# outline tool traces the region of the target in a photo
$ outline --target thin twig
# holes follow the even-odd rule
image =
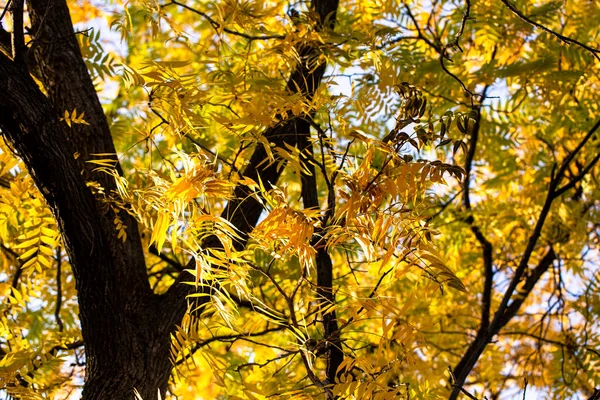
[[[11,4],[12,0],[8,0],[1,14],[0,15],[0,25],[1,27],[1,22],[8,10]]]
[[[277,326],[272,328],[268,328],[262,331],[250,333],[235,334],[229,335],[218,335],[198,342],[194,344],[194,345],[187,355],[175,363],[177,366],[183,364],[188,359],[197,351],[203,347],[208,345],[214,342],[229,341],[233,342],[250,337],[256,337],[265,335],[269,333],[285,330],[288,327],[282,326]],[[269,347],[280,349],[279,347],[266,345]]]
[[[457,384],[454,388],[449,398],[453,400],[457,398],[461,390],[459,388],[464,382],[483,351],[493,336],[499,332],[516,313],[531,291],[544,273],[552,264],[555,259],[556,255],[551,247],[536,267],[526,279],[521,291],[521,295],[517,298],[513,299],[516,289],[522,282],[525,274],[529,267],[529,262],[541,236],[542,229],[549,214],[559,184],[568,169],[570,164],[600,126],[600,120],[590,130],[574,150],[569,153],[559,168],[555,164],[550,175],[550,182],[545,200],[534,227],[529,237],[527,244],[520,261],[514,273],[488,328],[484,330],[479,330],[476,340],[472,342],[454,371],[458,376]]]
[[[269,35],[255,36],[251,35],[224,27],[218,22],[204,12],[189,6],[176,0],[173,0],[161,6],[162,7],[166,7],[170,5],[176,5],[188,10],[201,16],[207,20],[218,34],[220,30],[227,33],[242,37],[251,41],[260,40],[283,39],[285,38],[285,35],[275,35],[277,34]]]
[[[585,177],[598,162],[600,159],[600,153],[598,153],[582,171],[578,175],[574,177],[566,184],[560,188],[555,191],[554,196],[558,197],[575,186],[579,182]]]
[[[433,220],[439,216],[446,210],[448,206],[452,204],[457,197],[462,193],[462,189],[461,189],[450,197],[450,199],[444,203],[434,206],[439,208],[440,209],[430,216],[426,217],[424,221],[429,222]]]
[[[460,51],[463,51],[459,44],[459,41],[465,29],[466,23],[469,18],[471,3],[470,5],[470,0],[465,0],[466,5],[463,14],[459,31],[455,37],[454,41],[453,41],[446,45],[441,49],[440,56],[440,61],[441,67],[444,71],[447,74],[456,80],[461,86],[465,92],[469,94],[470,97],[475,97],[475,93],[469,90],[461,79],[456,76],[456,75],[449,71],[445,64],[445,59],[451,60],[447,54],[447,50],[452,48],[456,48]]]
[[[501,0],[502,3],[521,19],[526,22],[556,37],[565,43],[570,44],[574,44],[588,51],[598,60],[600,60],[600,49],[594,48],[587,45],[569,37],[563,35],[550,29],[545,26],[538,23],[526,16],[507,0]]]
[[[598,120],[595,125],[591,128],[575,149],[571,152],[563,162],[556,176],[558,180],[562,179],[566,171],[569,167],[572,161],[600,127],[600,120]]]

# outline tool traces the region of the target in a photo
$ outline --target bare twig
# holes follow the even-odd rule
[[[434,207],[439,208],[435,213],[425,218],[425,222],[429,222],[433,220],[442,214],[447,208],[447,207],[451,205],[458,196],[462,193],[462,189],[453,194],[446,202],[445,202],[441,204],[433,206]]]
[[[166,7],[170,5],[176,5],[181,7],[201,16],[206,19],[217,33],[221,31],[248,39],[250,41],[260,40],[283,39],[285,38],[285,35],[264,35],[256,36],[237,31],[224,27],[218,22],[204,12],[189,6],[176,0],[171,1],[161,6]]]
[[[570,153],[563,162],[557,173],[553,170],[547,196],[533,231],[530,237],[526,248],[509,286],[506,291],[494,318],[493,325],[496,325],[502,318],[509,301],[521,279],[527,267],[530,258],[541,234],[541,231],[550,210],[553,201],[556,197],[557,186],[562,179],[571,162],[600,126],[600,119],[580,142],[578,146]]]
[[[471,97],[475,97],[475,93],[469,90],[461,79],[456,76],[456,75],[449,71],[445,64],[445,59],[450,60],[450,58],[447,54],[448,49],[456,48],[460,51],[463,51],[459,44],[459,40],[464,32],[467,20],[471,17],[469,17],[471,5],[469,0],[465,0],[466,5],[463,14],[459,31],[456,36],[454,40],[441,48],[440,55],[440,61],[441,67],[444,71],[447,74],[456,80],[461,86],[466,93]]]
[[[528,337],[536,340],[536,341],[562,347],[573,347],[573,344],[566,343],[558,340],[549,339],[529,332],[523,331],[518,331],[515,330],[511,331],[498,333],[503,336],[519,336]],[[577,345],[578,348],[589,352],[595,355],[600,358],[600,352],[594,348],[590,346],[582,345]]]
[[[494,330],[499,330],[504,326],[514,317],[529,294],[543,275],[549,268],[557,257],[552,247],[550,247],[548,251],[538,264],[528,275],[524,283],[518,293],[518,295],[503,311],[503,317],[497,320],[498,327]]]
[[[197,351],[202,348],[214,342],[234,342],[238,340],[242,340],[246,338],[253,337],[257,337],[265,335],[274,332],[285,330],[287,328],[284,326],[277,326],[272,328],[268,328],[258,332],[236,334],[226,335],[218,335],[198,342],[194,344],[194,345],[187,355],[175,363],[176,365],[180,365],[183,363]],[[276,348],[275,346],[267,346],[269,347]]]
[[[227,165],[235,172],[239,174],[239,170],[235,166],[234,164],[227,161],[211,150],[190,136],[189,132],[181,135],[197,146],[201,149],[208,153],[216,159]],[[156,115],[160,120],[161,122],[159,123],[151,129],[150,134],[159,127],[163,125],[171,125],[170,122],[155,109],[152,104],[152,94],[150,94],[148,106],[152,113]]]
[[[8,10],[11,4],[12,0],[8,0],[2,12],[1,14],[0,12],[0,25],[1,27],[1,22]]]
[[[534,21],[526,16],[507,0],[501,0],[502,3],[521,19],[526,22],[554,36],[563,42],[569,44],[574,44],[588,51],[598,60],[600,60],[600,49],[594,48],[587,45],[569,37],[563,35],[550,29],[545,26]]]
[[[423,31],[411,10],[407,4],[404,4],[408,16],[414,25],[417,32],[417,37],[409,37],[397,38],[396,42],[408,39],[418,39],[422,40],[436,51],[440,56],[440,64],[443,71],[459,83],[465,92],[471,97],[476,96],[473,92],[469,90],[461,79],[449,70],[445,64],[445,60],[451,61],[448,51],[449,49],[456,48],[461,51],[463,51],[459,44],[459,40],[464,32],[466,23],[470,18],[470,0],[466,0],[466,4],[459,30],[453,41],[445,45],[440,44],[438,39],[434,42],[427,38],[423,33]]]
[[[33,377],[35,372],[44,365],[43,359],[44,361],[48,357],[41,356],[32,362],[33,367],[27,374],[28,379],[23,378],[19,374],[18,378],[21,386],[28,387],[30,382]],[[83,346],[84,346],[84,342],[82,340],[78,340],[67,344],[54,346],[46,353],[54,357],[55,357],[59,351],[64,350],[74,350]]]
[[[595,133],[600,127],[600,119],[596,123],[588,132],[573,151],[571,151],[567,157],[563,162],[561,166],[556,175],[557,179],[562,179],[570,164],[589,140],[593,137]]]
[[[560,188],[557,189],[554,194],[555,197],[558,197],[575,186],[579,182],[587,175],[598,162],[600,159],[600,153],[598,153],[578,175],[574,177],[566,184]]]

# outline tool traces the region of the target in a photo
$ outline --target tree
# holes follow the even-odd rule
[[[598,150],[599,29],[600,7],[590,0],[512,2],[505,0],[346,2],[314,0],[310,3],[222,1],[67,2],[60,0],[8,0],[2,4],[0,39],[0,128],[3,139],[0,158],[0,237],[2,310],[0,352],[0,391],[17,398],[152,399],[161,398],[260,398],[271,397],[342,398],[497,398],[533,387],[554,399],[578,395],[596,398],[600,386],[598,252],[599,215]]]

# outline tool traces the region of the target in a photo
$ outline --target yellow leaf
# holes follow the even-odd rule
[[[159,214],[154,226],[151,237],[150,242],[155,243],[158,250],[160,252],[164,243],[166,236],[167,230],[169,226],[169,219],[168,214],[163,212]]]

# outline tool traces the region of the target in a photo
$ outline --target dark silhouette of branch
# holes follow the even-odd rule
[[[316,247],[317,293],[319,300],[319,307],[322,311],[322,316],[324,332],[324,337],[327,343],[326,356],[327,362],[325,382],[329,384],[334,383],[338,375],[338,368],[344,360],[344,354],[341,348],[341,341],[335,309],[335,297],[333,287],[333,264],[330,256],[324,246],[316,246],[320,236],[318,232],[311,244]],[[301,174],[301,192],[304,209],[318,209],[320,205],[317,186],[315,166],[309,160],[314,159],[313,146],[310,140],[310,126],[309,122],[304,122],[301,130],[298,131],[298,145],[304,165]],[[332,398],[329,390],[327,394],[328,398]]]
[[[550,210],[553,201],[556,197],[557,187],[564,176],[570,164],[590,138],[600,126],[600,119],[588,132],[575,149],[568,154],[555,176],[554,169],[551,175],[551,180],[545,202],[543,206],[533,231],[530,237],[526,248],[509,286],[506,291],[495,317],[494,325],[497,324],[509,302],[527,267],[530,258],[540,236],[546,218]]]
[[[585,178],[596,164],[597,164],[600,159],[600,152],[588,163],[588,165],[583,168],[580,173],[571,179],[563,186],[555,191],[554,196],[558,197],[567,191],[573,188],[578,183]]]
[[[222,213],[222,217],[227,219],[241,234],[241,239],[234,241],[234,245],[239,251],[245,247],[248,233],[254,228],[263,210],[262,204],[254,197],[252,192],[244,185],[238,185],[233,192],[233,198],[227,205]],[[287,88],[290,93],[300,93],[309,103],[315,93],[325,72],[326,65],[323,60],[315,66],[314,62],[316,55],[321,53],[320,44],[316,43],[309,43],[298,48],[299,61],[288,79]],[[281,172],[279,163],[268,163],[268,153],[262,144],[258,143],[241,175],[256,181],[262,180],[267,190],[278,180]],[[189,285],[185,285],[181,282],[194,280],[190,274],[183,272],[165,294],[163,303],[164,313],[174,326],[188,309],[183,299],[194,289]],[[297,146],[298,132],[305,130],[302,125],[307,123],[299,118],[290,118],[281,121],[266,130],[263,134],[268,143],[273,143],[276,147]],[[319,13],[320,21],[328,21],[327,29],[332,29],[335,22],[335,14],[338,4],[337,0],[315,0],[313,6]],[[202,248],[218,248],[222,245],[216,237],[211,236],[203,242]],[[198,288],[201,293],[210,291],[211,282]],[[186,269],[195,269],[195,260],[191,259]]]
[[[472,91],[467,88],[463,81],[450,71],[448,69],[445,64],[445,59],[451,60],[447,53],[449,49],[455,48],[462,52],[463,51],[459,44],[459,41],[464,31],[467,20],[471,17],[469,17],[471,5],[469,0],[465,0],[466,5],[463,14],[459,31],[456,36],[454,40],[441,48],[440,55],[440,61],[441,67],[445,73],[452,77],[460,84],[463,89],[470,97],[474,97],[476,95]]]
[[[480,228],[475,222],[472,211],[470,196],[470,189],[472,168],[478,141],[481,123],[481,102],[471,108],[475,113],[475,122],[470,133],[470,140],[465,161],[465,175],[463,183],[463,206],[468,215],[465,220],[469,225],[472,232],[481,246],[483,251],[484,277],[484,287],[482,299],[482,303],[481,322],[480,329],[487,329],[489,324],[492,290],[494,274],[493,269],[493,248],[491,242],[485,237]],[[480,98],[483,103],[489,86],[485,86]],[[471,123],[467,122],[467,128]]]
[[[408,16],[414,25],[417,32],[417,38],[424,41],[428,45],[434,49],[440,54],[442,54],[442,48],[440,45],[433,42],[424,35],[420,26],[408,4],[404,3],[404,7],[406,11]]]
[[[448,370],[450,374],[450,378],[451,384],[455,391],[461,392],[470,399],[475,400],[479,400],[475,396],[466,390],[462,385],[462,384],[457,383],[456,379],[452,370],[449,366]]]
[[[506,332],[503,332],[499,335],[510,336],[520,336],[529,337],[537,341],[559,346],[564,347],[571,347],[574,345],[556,340],[549,339],[529,332],[521,331],[510,331]],[[577,346],[581,349],[588,351],[593,354],[600,358],[600,352],[594,348],[589,346]]]
[[[468,375],[489,342],[514,316],[536,284],[557,257],[551,247],[537,265],[526,278],[518,297],[513,299],[516,290],[529,267],[529,262],[537,245],[546,219],[549,213],[559,185],[571,163],[600,126],[599,120],[587,133],[574,150],[569,153],[557,171],[556,166],[552,169],[550,182],[545,200],[533,230],[529,237],[525,250],[505,292],[493,319],[488,327],[483,327],[479,330],[475,339],[468,348],[454,370],[456,378],[456,384],[449,398],[451,400],[456,400]]]
[[[7,188],[5,189],[10,189],[10,179],[6,178],[5,176],[1,176],[0,179],[0,187]]]
[[[161,252],[159,252],[155,245],[151,245],[149,248],[149,252],[154,255],[158,257],[169,265],[173,267],[176,271],[181,272],[186,268],[176,260],[173,259]]]
[[[538,264],[527,277],[518,294],[512,302],[508,305],[504,311],[504,315],[497,322],[498,326],[497,331],[506,325],[516,314],[527,297],[540,279],[553,263],[557,257],[552,247],[550,247],[546,254]]]
[[[277,327],[267,328],[258,332],[223,335],[217,335],[210,338],[199,341],[193,345],[188,354],[180,360],[178,360],[174,365],[180,365],[193,355],[195,352],[208,345],[215,342],[230,342],[232,343],[238,340],[242,340],[246,338],[263,336],[270,333],[275,332],[282,331],[288,328],[284,326],[275,326]],[[282,350],[284,349],[274,346],[265,345],[265,346]]]
[[[588,141],[593,137],[595,133],[600,127],[600,120],[598,120],[576,147],[573,151],[571,151],[567,157],[563,162],[561,166],[556,175],[557,179],[562,179],[565,175],[566,172],[574,158],[576,157]]]
[[[382,43],[376,47],[379,51],[385,48],[406,40],[422,40],[424,39],[420,36],[400,36],[387,41]]]
[[[12,45],[12,52],[13,60],[18,64],[26,68],[25,55],[26,48],[24,38],[23,14],[24,8],[24,0],[11,0],[10,7],[13,22]]]
[[[247,39],[251,41],[260,40],[283,39],[285,38],[285,35],[263,35],[257,36],[251,35],[224,27],[218,22],[211,17],[209,15],[202,11],[175,0],[170,1],[160,7],[166,7],[170,5],[175,5],[179,6],[205,18],[211,25],[218,34],[221,31]]]
[[[417,37],[403,37],[397,38],[386,44],[385,45],[396,43],[402,40],[413,40],[418,39],[422,40],[440,55],[440,64],[443,71],[459,83],[463,89],[470,97],[474,97],[475,93],[468,89],[462,80],[448,69],[445,63],[446,60],[451,61],[448,51],[450,49],[455,48],[462,52],[462,49],[459,44],[459,41],[464,31],[467,22],[470,18],[470,9],[471,7],[470,0],[465,0],[466,4],[459,30],[453,41],[445,45],[440,44],[438,39],[434,42],[427,38],[423,33],[422,29],[416,19],[409,6],[407,4],[403,4],[408,16],[414,25],[417,32]]]
[[[11,281],[11,286],[16,289],[23,272],[23,262],[19,258],[19,254],[13,250],[9,248],[2,243],[0,243],[0,248],[5,252],[13,259],[16,264],[16,270],[14,275]]]
[[[436,205],[433,207],[439,208],[435,213],[429,216],[424,219],[428,222],[429,222],[433,220],[442,214],[454,201],[458,196],[462,194],[462,189],[453,194],[446,202]]]
[[[29,387],[29,381],[34,377],[34,373],[45,364],[41,360],[45,359],[45,357],[40,357],[31,361],[33,368],[26,374],[29,379],[25,379],[18,375],[17,378],[21,386],[25,387]],[[47,353],[54,357],[58,354],[59,351],[70,350],[74,350],[84,346],[84,342],[81,340],[66,344],[53,346]]]
[[[545,26],[534,21],[525,15],[520,11],[511,3],[507,0],[501,0],[502,3],[521,19],[526,22],[554,36],[563,42],[569,44],[574,44],[588,51],[598,60],[600,60],[600,49],[594,48],[587,45],[569,37],[563,35],[550,29]]]
[[[12,0],[8,0],[6,3],[4,8],[0,14],[0,26],[2,20],[6,14],[11,4]]]

